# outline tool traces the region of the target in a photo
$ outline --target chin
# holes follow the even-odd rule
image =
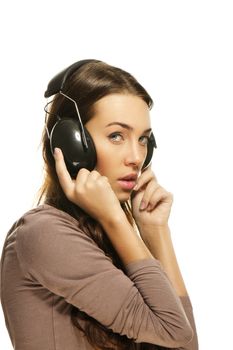
[[[127,193],[122,193],[117,195],[117,197],[121,204],[122,203],[123,203],[129,200],[130,199],[131,191],[129,194],[129,192]]]

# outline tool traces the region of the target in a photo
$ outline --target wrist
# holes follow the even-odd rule
[[[145,232],[149,233],[151,232],[153,234],[157,233],[170,231],[168,223],[152,223],[154,224],[148,223],[144,223],[140,225],[140,223],[137,223],[137,226],[140,232]]]
[[[153,256],[148,249],[141,238],[135,231],[135,230],[128,220],[124,212],[123,211],[123,215],[117,215],[110,219],[102,221],[102,226],[105,232],[123,263],[125,265],[133,261],[141,260],[149,258],[153,258]]]
[[[140,231],[140,235],[144,243],[155,258],[159,260],[160,262],[164,263],[164,256],[168,257],[173,249],[173,245],[169,228],[168,226],[164,227],[159,226],[150,230],[143,229],[143,231]]]
[[[100,223],[103,227],[104,228],[112,227],[116,227],[124,222],[128,222],[128,221],[125,214],[122,209],[122,212],[120,211],[114,214],[114,216],[106,217],[106,216],[98,221],[100,222]]]
[[[166,243],[166,244],[171,241],[171,237],[170,230],[168,225],[145,225],[142,227],[137,227],[139,228],[139,232],[141,237],[144,242],[148,247],[152,245],[158,248]]]

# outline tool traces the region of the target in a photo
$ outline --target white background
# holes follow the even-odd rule
[[[87,58],[97,58],[129,71],[142,83],[153,97],[155,105],[151,113],[152,124],[158,145],[153,161],[153,168],[161,185],[174,194],[174,201],[170,222],[173,240],[182,272],[193,304],[201,350],[226,349],[232,342],[232,261],[232,246],[230,238],[233,232],[232,215],[233,176],[232,163],[232,128],[231,124],[233,107],[232,99],[233,85],[233,14],[231,1],[190,1],[186,0],[156,1],[103,1],[21,1],[6,1],[0,8],[1,62],[0,66],[1,126],[0,149],[1,171],[1,216],[0,249],[3,244],[7,231],[15,220],[25,211],[31,208],[37,191],[41,183],[42,165],[39,146],[44,117],[44,91],[50,78],[65,67],[80,59]],[[6,350],[12,349],[5,326],[2,312],[0,309],[0,348]]]

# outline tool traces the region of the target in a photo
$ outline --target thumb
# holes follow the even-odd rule
[[[65,193],[69,192],[73,184],[71,177],[67,169],[61,149],[55,147],[54,152],[55,166],[59,181]]]

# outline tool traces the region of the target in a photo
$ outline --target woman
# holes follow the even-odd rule
[[[155,146],[151,128],[149,112],[153,101],[144,88],[127,72],[97,60],[87,60],[76,63],[60,73],[49,83],[45,96],[55,95],[47,105],[46,124],[42,140],[45,165],[45,178],[41,191],[38,206],[26,213],[13,226],[7,236],[2,255],[2,294],[1,299],[7,327],[15,349],[25,350],[130,349],[149,349],[170,348],[192,350],[197,349],[197,339],[191,304],[177,262],[169,230],[168,221],[172,203],[172,194],[159,185],[149,163]]]

